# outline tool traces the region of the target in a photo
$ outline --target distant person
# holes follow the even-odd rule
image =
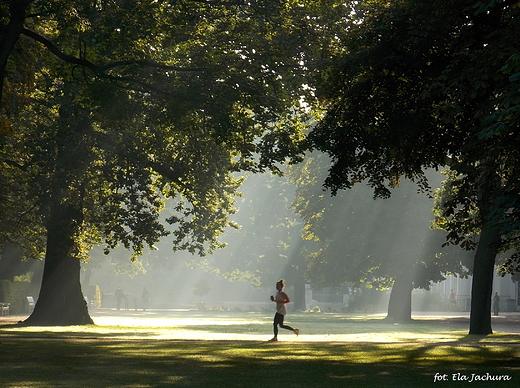
[[[278,341],[278,326],[284,329],[293,331],[297,335],[299,335],[299,329],[294,329],[288,325],[284,325],[284,318],[287,313],[286,304],[290,302],[288,295],[283,291],[285,285],[283,278],[276,283],[277,292],[275,296],[271,296],[271,301],[276,302],[276,311],[273,322],[274,336],[270,341]]]
[[[457,298],[456,294],[453,289],[451,289],[450,298],[451,310],[453,311],[457,309]]]
[[[497,316],[498,316],[499,312],[500,296],[499,298],[498,292],[495,292],[495,294],[493,300],[493,307],[494,315]]]
[[[143,303],[143,311],[146,311],[148,308],[149,303],[150,299],[149,292],[146,287],[145,287],[142,294],[141,298]]]
[[[126,297],[124,291],[119,287],[118,287],[115,292],[117,310],[120,310],[121,306],[121,302],[122,302],[124,298],[126,302]]]

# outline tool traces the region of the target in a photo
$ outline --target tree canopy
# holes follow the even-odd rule
[[[218,237],[230,224],[228,215],[233,213],[234,196],[239,182],[232,174],[244,170],[256,172],[267,169],[278,173],[280,163],[300,158],[302,134],[307,118],[300,100],[314,98],[304,83],[307,62],[320,60],[315,45],[325,34],[315,30],[316,22],[307,18],[297,3],[276,1],[238,2],[162,1],[59,1],[45,2],[15,0],[1,5],[3,11],[0,46],[0,78],[3,82],[1,106],[1,147],[2,179],[19,181],[18,186],[8,186],[1,207],[15,199],[27,211],[26,218],[46,231],[45,268],[41,294],[29,323],[88,323],[90,319],[83,304],[78,280],[79,260],[93,243],[103,243],[107,250],[121,244],[139,254],[145,245],[151,245],[167,232],[163,221],[176,225],[172,233],[174,247],[203,255],[219,246]],[[21,211],[11,206],[2,221],[14,226]],[[160,211],[169,197],[175,201],[166,221],[161,218]],[[8,241],[24,231],[13,226],[3,238]]]
[[[314,288],[337,287],[344,284],[355,285],[361,284],[380,289],[392,288],[387,318],[395,320],[411,320],[411,293],[414,288],[430,289],[431,284],[444,280],[447,274],[457,274],[465,277],[468,273],[468,255],[456,247],[442,247],[447,233],[440,230],[432,230],[433,212],[433,199],[424,193],[420,194],[414,184],[405,180],[392,190],[392,196],[384,200],[374,200],[371,188],[360,184],[347,191],[339,191],[332,197],[329,191],[323,190],[322,184],[327,175],[327,169],[330,165],[328,156],[314,152],[302,163],[291,168],[291,176],[298,188],[294,205],[295,210],[305,221],[304,238],[312,242],[307,261],[306,277]],[[434,174],[430,171],[428,175],[433,184],[437,185],[440,181],[440,174]]]
[[[450,199],[444,203],[443,219],[451,243],[478,246],[475,257],[470,333],[491,333],[489,314],[494,257],[500,249],[517,248],[519,220],[518,173],[520,74],[518,2],[513,0],[473,1],[368,1],[364,2],[267,0],[243,1],[160,0],[148,1],[79,0],[67,1],[12,0],[0,3],[0,211],[0,244],[11,241],[33,256],[45,250],[45,266],[41,294],[29,323],[90,323],[79,285],[79,261],[93,244],[103,244],[108,251],[121,244],[137,254],[169,232],[163,223],[173,224],[173,247],[204,255],[221,245],[217,237],[229,226],[239,179],[234,173],[241,171],[280,173],[280,163],[299,161],[306,146],[328,153],[333,162],[325,185],[335,193],[367,179],[377,196],[388,197],[403,175],[427,189],[426,169],[448,167],[457,175]],[[324,107],[326,114],[310,133],[306,144],[303,135],[314,106]],[[468,238],[468,230],[480,230],[478,242]],[[166,218],[160,214],[166,203],[173,203]],[[517,269],[514,254],[505,269]]]
[[[363,2],[359,3],[360,22],[354,26],[344,42],[346,55],[342,57],[342,64],[330,73],[329,84],[321,91],[327,100],[327,115],[310,134],[311,145],[331,155],[332,165],[326,183],[334,192],[366,179],[374,188],[376,195],[384,197],[389,195],[389,188],[403,176],[416,181],[422,186],[427,186],[424,169],[448,166],[460,176],[455,196],[447,206],[445,215],[453,221],[449,226],[451,243],[460,243],[467,240],[468,213],[478,208],[478,217],[474,217],[481,231],[476,255],[470,333],[490,334],[490,301],[494,259],[499,245],[506,246],[519,227],[516,218],[519,191],[512,192],[518,183],[518,52],[519,14],[520,10],[516,1],[475,2],[471,1],[399,1],[388,4],[384,2]]]

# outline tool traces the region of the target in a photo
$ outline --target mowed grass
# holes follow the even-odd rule
[[[267,342],[271,335],[271,313],[206,313],[190,312],[173,314],[121,312],[116,316],[108,312],[93,318],[98,325],[69,327],[19,327],[5,326],[0,329],[0,387],[307,387],[446,387],[463,386],[478,387],[520,387],[519,334],[498,333],[485,337],[467,335],[467,329],[444,321],[419,321],[403,325],[388,323],[377,316],[357,316],[337,314],[314,314],[292,313],[286,319],[306,333],[297,338],[289,332],[280,333],[280,341],[276,343]],[[506,380],[482,381],[478,378],[506,376]]]

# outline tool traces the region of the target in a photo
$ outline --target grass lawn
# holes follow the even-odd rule
[[[423,320],[404,325],[396,325],[382,321],[380,316],[358,316],[330,313],[326,314],[290,313],[286,322],[300,327],[303,333],[298,338],[289,332],[281,333],[277,343],[267,342],[271,335],[271,313],[218,312],[136,313],[107,311],[93,314],[95,326],[77,327],[0,327],[0,387],[282,387],[516,387],[520,386],[520,334],[498,333],[485,337],[467,335],[467,329],[442,320]]]

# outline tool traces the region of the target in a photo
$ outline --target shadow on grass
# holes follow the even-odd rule
[[[518,372],[518,348],[496,347],[490,348],[471,346],[461,348],[448,346],[389,344],[361,344],[286,343],[205,341],[36,341],[19,339],[2,341],[0,345],[0,375],[6,387],[168,387],[263,387],[276,386],[305,388],[310,387],[415,387],[432,386],[436,372],[450,377],[443,386],[458,386],[450,378],[455,373],[466,375],[486,373],[511,376],[514,381],[497,382],[493,386],[513,386],[520,376]],[[472,383],[472,387],[485,386]]]
[[[493,344],[505,344],[520,345],[520,334],[512,333],[494,333],[489,335],[472,335],[468,334],[460,339],[459,342],[463,343],[472,344],[490,345]]]

